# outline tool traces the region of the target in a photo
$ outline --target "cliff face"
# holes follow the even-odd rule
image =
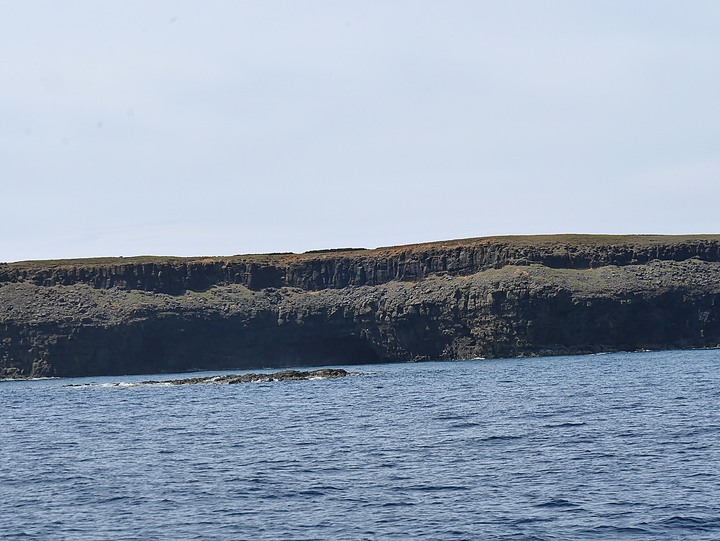
[[[720,344],[720,236],[658,237],[553,236],[475,239],[381,249],[194,259],[148,258],[10,263],[0,265],[0,377],[20,376],[146,373],[195,369],[277,367],[303,365],[597,352],[625,349],[714,346]]]
[[[626,237],[568,235],[564,236],[508,237],[472,239],[368,250],[329,251],[304,254],[290,254],[239,256],[223,258],[120,258],[104,260],[30,262],[0,265],[0,282],[28,282],[40,286],[88,284],[101,289],[119,288],[177,295],[189,290],[202,290],[214,286],[233,284],[243,285],[254,290],[269,288],[294,287],[310,291],[368,285],[380,285],[394,280],[417,281],[439,273],[461,276],[506,266],[522,266],[534,264],[560,269],[589,269],[612,265],[617,266],[642,265],[654,260],[683,261],[693,258],[710,262],[720,262],[720,237],[666,237],[662,236]]]

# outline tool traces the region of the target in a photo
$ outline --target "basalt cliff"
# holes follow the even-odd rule
[[[335,250],[303,253],[194,258],[146,257],[0,263],[0,377],[63,376],[172,372],[200,369],[241,369],[351,363],[504,357],[668,348],[714,347],[720,344],[720,235],[686,236],[610,236],[566,235],[480,238],[365,250]]]

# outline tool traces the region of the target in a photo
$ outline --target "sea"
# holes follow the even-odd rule
[[[515,359],[346,366],[336,365],[357,374],[339,379],[222,385],[138,385],[142,380],[188,377],[172,374],[0,382],[0,539],[37,540],[566,540],[587,539],[720,540],[720,350],[694,350]]]

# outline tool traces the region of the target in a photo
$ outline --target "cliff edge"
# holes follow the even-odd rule
[[[352,249],[283,254],[190,258],[146,257],[0,263],[0,377],[57,376],[171,372],[199,369],[227,369],[485,357],[501,357],[665,348],[710,347],[720,345],[720,235],[649,236],[558,235],[478,238],[366,250]]]

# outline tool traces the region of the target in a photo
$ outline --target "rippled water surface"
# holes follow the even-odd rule
[[[232,385],[156,386],[116,386],[108,384],[149,379],[140,377],[0,382],[0,539],[200,539],[204,540],[277,539],[720,539],[720,350],[350,367],[365,374],[342,379]],[[93,383],[84,387],[67,387],[69,383]]]

